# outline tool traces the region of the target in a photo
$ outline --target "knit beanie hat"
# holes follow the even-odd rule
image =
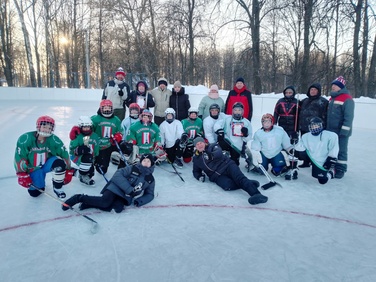
[[[200,137],[196,137],[193,142],[193,143],[195,147],[197,143],[200,142],[204,142],[205,144],[205,142],[204,138]]]
[[[215,84],[213,84],[210,88],[210,92],[218,92],[219,90],[218,86]]]
[[[141,155],[140,162],[141,164],[143,160],[147,158],[148,159],[151,161],[151,166],[155,165],[154,164],[154,156],[153,158],[152,154],[148,153]]]
[[[335,84],[336,85],[342,89],[345,87],[346,83],[345,78],[344,80],[343,76],[341,76],[337,77],[334,81],[333,80],[331,84]]]
[[[168,86],[168,83],[167,79],[166,79],[162,77],[163,78],[159,78],[158,82],[158,86],[162,84],[165,84],[163,85]]]
[[[181,82],[179,80],[174,83],[174,88],[177,87],[181,88],[182,86]]]
[[[115,77],[118,77],[116,76],[121,75],[125,77],[126,75],[122,67],[119,67],[117,71],[115,73]]]
[[[240,77],[236,80],[237,81],[234,83],[241,82],[244,84],[245,83],[244,78]]]

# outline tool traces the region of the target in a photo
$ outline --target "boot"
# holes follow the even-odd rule
[[[62,205],[62,210],[64,211],[68,210],[68,209],[73,207],[74,205],[79,203],[82,202],[82,196],[84,195],[80,194],[76,194],[70,198],[69,199],[65,201],[65,205]]]
[[[302,168],[310,167],[311,163],[310,161],[303,161],[303,163],[297,167]]]
[[[86,174],[87,175],[84,175],[80,174],[79,177],[79,179],[81,183],[89,186],[93,186],[95,185],[95,181],[94,180],[90,178],[90,176]]]
[[[176,167],[181,168],[183,168],[183,164],[180,158],[176,158],[174,162],[173,163]]]
[[[62,199],[66,197],[66,193],[64,192],[62,188],[53,188],[54,192],[57,196],[57,197]]]
[[[268,201],[268,197],[265,196],[260,193],[258,194],[256,194],[252,196],[248,199],[249,204],[254,205],[262,203],[266,203]]]

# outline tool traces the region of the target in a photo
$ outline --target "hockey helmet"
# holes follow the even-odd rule
[[[47,137],[51,136],[54,130],[55,124],[55,122],[53,118],[49,116],[45,115],[47,116],[42,116],[37,119],[36,126],[37,131],[38,135],[45,137]],[[41,127],[43,126],[49,126],[49,128],[44,127],[43,130]]]

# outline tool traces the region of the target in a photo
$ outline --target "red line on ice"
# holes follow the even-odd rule
[[[305,216],[313,217],[317,218],[321,218],[334,221],[347,223],[362,226],[368,227],[376,229],[376,225],[369,224],[355,221],[351,220],[332,217],[319,214],[314,214],[310,213],[287,210],[280,209],[274,208],[256,207],[250,206],[238,206],[224,205],[202,204],[176,204],[172,205],[145,206],[141,209],[147,209],[170,208],[185,208],[183,207],[192,208],[220,208],[243,209],[248,209],[263,210],[284,213]],[[19,229],[19,228],[31,226],[43,223],[56,221],[79,216],[81,215],[72,214],[72,215],[63,216],[59,217],[26,223],[7,227],[1,228],[0,232],[11,230]],[[89,213],[87,215],[98,213],[102,213],[98,210],[97,212]]]

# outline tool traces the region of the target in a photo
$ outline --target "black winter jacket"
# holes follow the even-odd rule
[[[287,132],[289,136],[291,136],[292,132],[298,131],[298,127],[295,127],[295,125],[298,103],[297,99],[293,96],[295,96],[295,90],[292,86],[288,86],[283,92],[283,93],[288,89],[292,89],[294,93],[292,97],[288,98],[285,96],[277,101],[274,111],[274,122],[280,126]]]
[[[170,98],[169,106],[175,110],[176,114],[176,119],[180,121],[188,117],[188,111],[191,106],[190,103],[188,94],[185,94],[185,88],[183,87],[182,86],[180,90],[177,94],[173,88],[171,97]]]

